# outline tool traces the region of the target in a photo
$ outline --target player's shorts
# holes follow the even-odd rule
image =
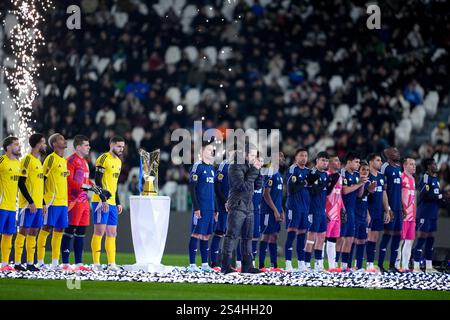
[[[200,210],[201,214],[201,218],[197,218],[194,213],[193,211],[192,214],[192,219],[191,228],[192,234],[211,235],[213,230],[214,222],[214,211]]]
[[[394,231],[401,231],[402,229],[403,215],[401,210],[399,211],[393,211],[393,219],[387,224],[385,224],[384,228],[385,230]]]
[[[323,233],[327,231],[327,217],[325,213],[318,213],[314,214],[310,214],[309,216],[312,216],[312,221],[311,225],[309,229],[310,232]]]
[[[332,220],[327,222],[327,226],[326,235],[327,238],[339,238],[340,236],[340,226],[341,228],[340,220]]]
[[[368,226],[366,221],[356,221],[355,226],[355,238],[361,240],[367,240],[368,234]]]
[[[355,218],[353,213],[348,213],[347,211],[347,219],[346,223],[342,224],[341,225],[341,229],[340,236],[343,237],[354,237],[355,233]]]
[[[260,223],[260,218],[261,216],[259,211],[255,211],[254,214],[254,219],[253,234],[253,238],[255,239],[259,238],[261,234]]]
[[[311,224],[308,220],[308,213],[304,213],[294,208],[292,209],[287,209],[286,216],[286,229],[291,228],[293,228],[301,230],[307,230],[309,229]]]
[[[419,216],[416,220],[416,230],[419,231],[429,233],[438,231],[437,230],[437,219],[427,218],[419,218]]]
[[[69,225],[78,226],[88,226],[90,222],[90,207],[88,202],[76,202],[74,206],[68,211]]]
[[[384,211],[376,212],[369,210],[370,217],[371,217],[369,225],[369,229],[372,231],[383,231],[384,229]]]
[[[402,230],[402,240],[414,240],[415,238],[416,221],[403,221]]]
[[[384,229],[384,218],[373,218],[375,219],[371,219],[369,226],[369,230],[372,231],[383,231]]]
[[[228,213],[224,210],[219,210],[218,215],[218,220],[215,224],[214,231],[223,234],[225,234],[227,230],[227,221]]]
[[[43,224],[43,209],[37,209],[36,213],[31,213],[30,209],[28,208],[24,209],[19,209],[18,223],[20,227],[29,228],[41,228]]]
[[[118,214],[117,207],[118,206],[109,204],[109,210],[106,212],[102,212],[101,206],[101,202],[92,202],[93,218],[94,225],[95,224],[104,224],[112,226],[117,226],[118,222]]]
[[[276,221],[273,213],[271,212],[269,213],[262,213],[260,214],[261,222],[260,220],[261,226],[261,233],[266,235],[270,234],[279,233],[281,229],[281,223]]]
[[[46,225],[56,228],[60,229],[67,228],[68,224],[68,207],[66,206],[55,206],[51,205],[50,207],[49,205],[48,211],[46,215],[44,215],[43,224]]]
[[[16,212],[7,210],[0,209],[0,233],[3,234],[15,234],[17,230],[16,225]]]

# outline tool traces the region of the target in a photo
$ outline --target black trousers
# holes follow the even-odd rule
[[[230,208],[227,221],[227,231],[224,240],[222,250],[222,270],[225,271],[230,268],[233,251],[236,249],[239,238],[241,238],[242,272],[247,272],[252,266],[252,245],[254,218],[253,210],[246,211]]]

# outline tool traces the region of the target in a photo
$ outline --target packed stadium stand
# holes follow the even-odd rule
[[[163,193],[174,195],[179,187],[186,183],[188,166],[176,166],[171,163],[171,132],[177,128],[192,128],[194,120],[203,120],[203,128],[255,128],[280,129],[282,134],[282,150],[289,160],[298,146],[307,147],[312,155],[321,150],[332,151],[343,157],[348,150],[354,149],[365,155],[371,152],[381,152],[387,145],[396,145],[405,153],[416,155],[418,161],[432,155],[439,163],[441,183],[448,188],[450,183],[450,161],[449,138],[450,111],[449,94],[450,7],[447,1],[391,1],[381,4],[381,30],[369,30],[366,26],[367,15],[364,1],[325,0],[297,1],[226,1],[193,1],[94,0],[81,2],[82,18],[81,30],[68,30],[66,26],[66,8],[72,1],[57,1],[57,10],[50,13],[48,18],[52,27],[43,26],[47,44],[38,58],[44,65],[38,82],[40,95],[34,106],[34,129],[47,135],[59,132],[70,138],[79,133],[87,135],[92,142],[92,159],[108,148],[108,139],[113,135],[123,135],[127,141],[124,165],[120,179],[123,191],[137,193],[138,146],[148,150],[161,149],[160,186]],[[6,18],[6,4],[0,3],[2,18]],[[1,31],[1,40],[8,41],[5,29]],[[3,59],[9,52],[2,52]]]

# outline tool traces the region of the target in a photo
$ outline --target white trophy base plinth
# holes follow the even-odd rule
[[[130,196],[130,218],[133,244],[136,261],[134,265],[127,265],[123,268],[128,271],[139,271],[164,273],[172,271],[173,267],[167,267],[161,264],[167,236],[170,212],[170,198],[166,196]]]
[[[153,273],[168,273],[172,272],[175,267],[171,266],[167,266],[160,264],[153,264],[149,263],[147,264],[141,264],[135,263],[137,264],[129,265],[124,265],[123,267],[125,271],[141,271]]]

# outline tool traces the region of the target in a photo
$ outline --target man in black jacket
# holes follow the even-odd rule
[[[242,270],[243,273],[260,273],[260,271],[252,266],[252,261],[251,244],[253,233],[253,204],[252,199],[255,187],[259,188],[262,186],[255,186],[255,183],[261,183],[261,179],[258,179],[262,163],[257,157],[257,150],[255,146],[251,144],[246,144],[244,150],[238,150],[236,156],[230,165],[228,171],[229,185],[230,189],[226,207],[228,214],[227,230],[223,245],[222,254],[222,266],[221,270],[225,274],[233,272],[231,265],[232,253],[236,247],[238,239],[241,236]]]

